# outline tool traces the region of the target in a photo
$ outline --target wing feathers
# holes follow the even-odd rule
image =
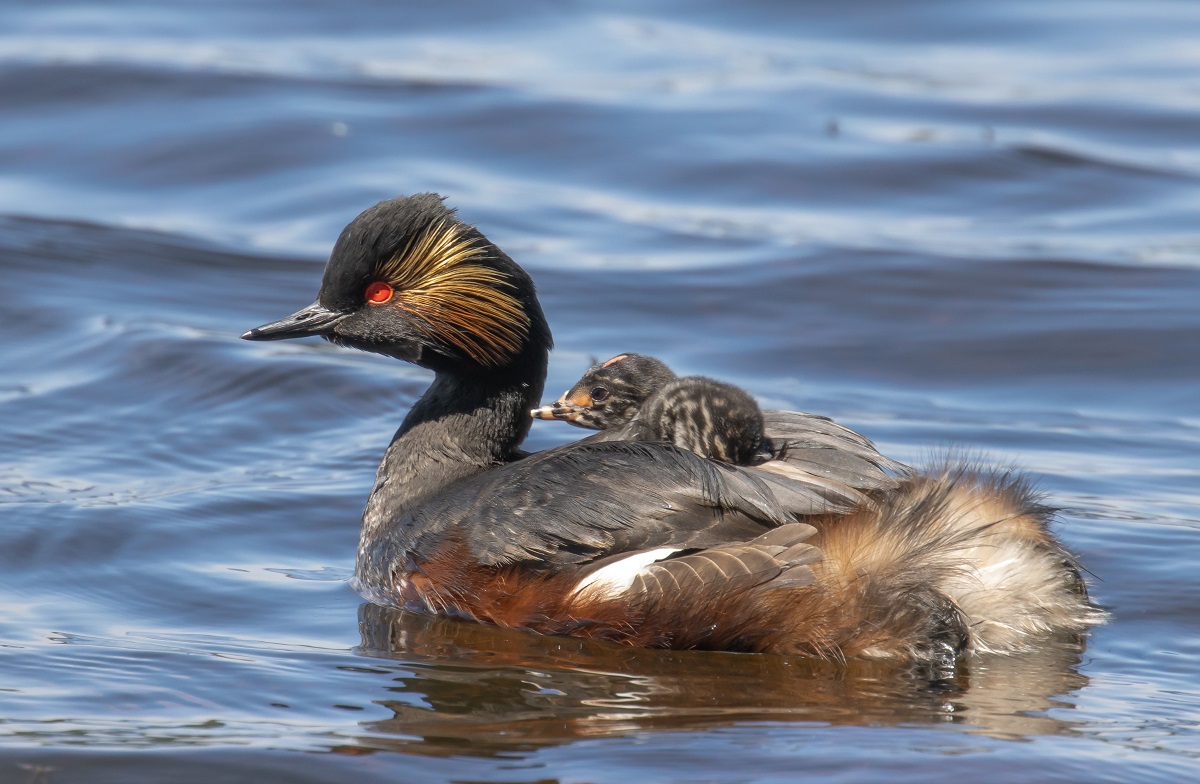
[[[759,468],[783,464],[797,468],[811,476],[821,476],[860,490],[893,489],[898,484],[891,474],[907,472],[906,466],[881,454],[869,439],[824,417],[796,411],[764,410],[764,430],[774,447],[774,459]]]
[[[810,565],[820,560],[820,550],[804,541],[815,533],[814,527],[804,524],[788,524],[747,542],[727,545],[652,563],[643,568],[633,580],[627,592],[631,595],[665,595],[689,598],[707,597],[714,593],[739,593],[761,586],[769,590],[808,586],[816,581]]]

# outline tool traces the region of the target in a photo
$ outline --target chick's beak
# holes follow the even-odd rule
[[[567,421],[570,422],[574,420],[578,414],[578,409],[559,400],[553,403],[534,409],[530,412],[534,419]]]
[[[276,340],[323,335],[331,331],[334,325],[348,315],[330,310],[317,303],[313,304],[283,319],[254,328],[241,335],[243,339],[258,341]]]

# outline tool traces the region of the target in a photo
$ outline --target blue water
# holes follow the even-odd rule
[[[1184,2],[523,3],[74,2],[11,0],[0,8],[0,366],[0,782],[408,780],[412,782],[1187,781],[1200,776],[1200,366],[1200,5]],[[824,665],[780,657],[633,651],[390,612],[364,604],[349,587],[360,512],[384,445],[430,377],[407,365],[314,342],[251,345],[237,335],[313,301],[325,256],[342,225],[377,199],[434,189],[533,273],[557,340],[547,394],[562,392],[597,357],[634,349],[747,387],[766,405],[823,412],[873,438],[888,455],[914,463],[954,450],[1025,468],[1062,510],[1057,531],[1092,573],[1093,594],[1113,619],[1083,639],[1052,639],[1030,655],[969,661],[951,685],[860,664]],[[528,445],[539,449],[582,434],[559,423],[537,423]]]

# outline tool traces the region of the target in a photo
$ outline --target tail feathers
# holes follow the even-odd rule
[[[979,652],[1013,652],[1027,648],[1036,637],[1052,630],[1077,630],[1103,620],[1104,614],[1091,603],[1073,560],[1047,530],[1052,515],[1022,477],[1012,474],[983,473],[958,465],[931,475],[909,476],[899,490],[875,506],[818,526],[822,534],[814,541],[824,554],[820,577],[823,584],[858,603],[861,615],[879,630],[890,630],[879,639],[892,639],[877,652],[887,656],[889,647],[921,649],[936,632],[913,621],[916,617],[942,621],[952,639],[959,624],[966,631],[962,647]],[[863,653],[871,656],[873,643]]]

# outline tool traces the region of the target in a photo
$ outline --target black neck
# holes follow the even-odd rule
[[[363,514],[363,538],[395,521],[405,510],[442,492],[449,485],[515,458],[532,423],[530,412],[541,400],[547,365],[547,350],[543,348],[527,352],[525,356],[505,369],[470,375],[439,372],[425,394],[416,402],[390,444],[379,467],[374,488]]]

